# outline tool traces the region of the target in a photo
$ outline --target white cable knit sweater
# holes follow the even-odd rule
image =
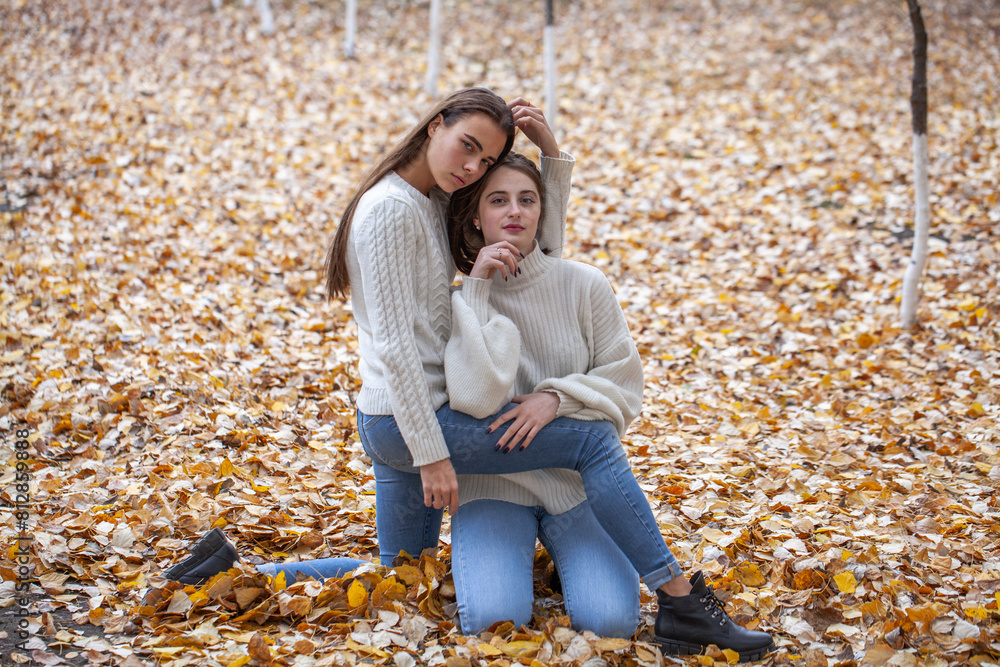
[[[448,400],[443,364],[445,348],[451,327],[450,286],[457,272],[449,251],[445,214],[447,196],[435,187],[428,198],[393,172],[389,173],[360,198],[352,223],[348,261],[352,306],[359,330],[360,373],[363,385],[356,402],[359,409],[368,415],[393,415],[417,467],[450,457],[434,412]],[[543,246],[560,250],[563,246],[565,213],[569,195],[569,178],[575,159],[565,152],[558,158],[542,157],[542,173],[548,196],[537,238]]]
[[[642,363],[621,308],[608,281],[598,268],[545,255],[537,246],[519,265],[523,273],[507,280],[465,278],[462,289],[452,296],[452,331],[446,351],[445,368],[451,408],[479,417],[489,416],[506,404],[513,395],[544,391],[554,392],[561,399],[557,415],[584,420],[609,420],[622,435],[640,411],[643,386]],[[568,511],[586,499],[581,477],[573,470],[555,469],[503,475],[459,475],[460,504],[486,498],[530,506],[542,505],[551,515]]]

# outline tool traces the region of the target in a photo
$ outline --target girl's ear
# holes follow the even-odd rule
[[[477,230],[481,230],[481,224],[480,226],[478,215],[473,216],[473,222],[475,227]]]
[[[427,132],[428,138],[432,137],[436,132],[443,124],[443,116],[439,113],[435,118],[431,120],[427,127]]]

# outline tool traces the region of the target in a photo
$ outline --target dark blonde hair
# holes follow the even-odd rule
[[[506,156],[513,144],[516,129],[512,114],[505,101],[493,92],[484,88],[471,88],[457,91],[440,101],[364,178],[349,202],[340,220],[334,239],[329,248],[324,266],[326,275],[325,289],[328,300],[346,297],[350,286],[347,259],[351,226],[356,208],[361,197],[389,172],[401,168],[417,158],[428,140],[428,126],[440,115],[444,126],[451,127],[462,118],[475,113],[482,113],[494,120],[502,134],[506,134],[506,143],[498,158],[498,163]]]
[[[485,239],[481,230],[476,229],[474,222],[477,216],[480,199],[487,187],[490,177],[502,168],[509,168],[527,175],[533,182],[538,191],[542,211],[544,211],[544,187],[539,169],[530,159],[519,153],[511,152],[495,163],[488,174],[474,184],[454,194],[449,203],[447,213],[450,247],[453,259],[459,271],[467,275],[471,272],[480,251],[485,244]],[[541,218],[538,225],[542,224]]]

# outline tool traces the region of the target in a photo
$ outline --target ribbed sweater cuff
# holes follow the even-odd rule
[[[437,433],[433,433],[417,438],[412,438],[406,444],[413,458],[413,466],[418,467],[446,459],[450,458],[450,453],[439,429]]]
[[[542,170],[554,175],[556,172],[547,170],[564,170],[571,174],[574,165],[576,161],[574,156],[565,151],[560,151],[559,157],[541,156],[541,160]]]
[[[466,277],[462,283],[462,295],[467,304],[474,312],[480,325],[485,325],[489,319],[489,300],[492,281],[480,278]]]
[[[577,399],[562,391],[551,387],[546,387],[542,388],[536,388],[536,391],[543,391],[556,394],[559,398],[560,402],[557,411],[557,417],[562,417],[575,414],[584,408],[585,404]]]

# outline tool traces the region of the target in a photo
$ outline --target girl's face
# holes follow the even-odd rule
[[[502,241],[510,241],[524,256],[531,252],[541,212],[541,199],[533,179],[521,171],[507,167],[501,167],[490,175],[479,202],[476,224],[480,226],[486,244],[490,245]]]
[[[434,181],[444,192],[451,193],[476,181],[484,175],[488,167],[498,159],[506,143],[506,136],[488,115],[481,113],[471,113],[459,119],[449,128],[439,116],[428,125],[427,162]]]

